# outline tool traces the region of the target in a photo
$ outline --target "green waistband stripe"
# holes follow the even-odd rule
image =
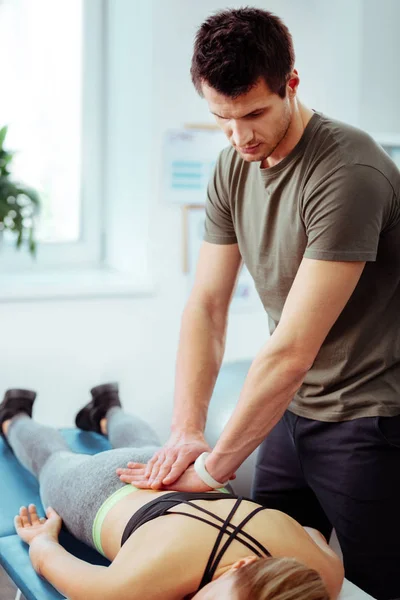
[[[139,490],[131,484],[127,484],[115,492],[103,503],[97,513],[93,523],[92,532],[92,536],[94,544],[98,552],[105,556],[101,543],[101,529],[106,515],[117,502],[124,497]]]

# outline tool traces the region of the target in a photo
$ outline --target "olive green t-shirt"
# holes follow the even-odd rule
[[[243,259],[255,282],[259,295],[268,315],[271,335],[279,322],[285,301],[303,257],[327,261],[367,261],[361,277],[350,299],[327,336],[301,387],[288,408],[297,415],[324,421],[340,421],[366,416],[392,416],[400,413],[400,172],[382,148],[367,133],[314,112],[299,142],[288,156],[271,168],[262,169],[259,162],[246,163],[232,147],[223,150],[218,159],[214,174],[209,184],[206,212],[205,241],[218,244],[238,244]]]

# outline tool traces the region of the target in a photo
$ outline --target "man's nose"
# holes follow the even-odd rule
[[[231,124],[231,143],[235,146],[240,148],[244,148],[252,143],[253,137],[253,132],[251,128],[245,123],[236,121]]]

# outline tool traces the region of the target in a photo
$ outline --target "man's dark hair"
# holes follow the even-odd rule
[[[196,35],[191,67],[191,77],[196,90],[202,95],[201,83],[206,83],[218,92],[228,97],[235,98],[248,91],[263,77],[270,90],[283,98],[286,94],[286,85],[288,78],[294,67],[295,56],[293,46],[292,37],[288,29],[281,20],[270,12],[264,10],[248,7],[244,8],[220,11],[208,18],[200,27]]]

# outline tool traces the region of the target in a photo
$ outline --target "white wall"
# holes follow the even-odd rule
[[[197,96],[190,82],[189,69],[193,38],[196,28],[211,11],[226,7],[227,2],[206,0],[155,0],[153,25],[154,63],[152,188],[148,192],[151,205],[150,246],[151,263],[157,288],[155,295],[148,298],[18,303],[1,305],[0,391],[10,387],[28,387],[39,390],[40,395],[35,414],[38,419],[56,425],[72,425],[74,412],[88,397],[89,387],[110,380],[119,380],[125,405],[151,421],[163,437],[167,435],[172,406],[174,368],[180,320],[187,292],[185,279],[181,272],[181,213],[177,207],[164,205],[161,195],[161,143],[164,130],[194,121],[198,122],[210,120],[205,103]],[[359,28],[359,1],[353,0],[351,11],[344,0],[333,4],[341,9],[335,11],[327,0],[273,0],[251,4],[272,10],[282,16],[293,33],[298,59],[297,64],[302,80],[300,95],[311,107],[357,124],[358,116],[358,79],[348,73],[359,70],[359,54],[349,50],[360,47]],[[261,310],[251,315],[233,314],[229,326],[226,361],[252,357],[268,337],[267,318]],[[339,49],[333,50],[334,40],[340,40]],[[230,2],[229,6],[242,6],[243,2]],[[132,32],[136,25],[132,17]]]
[[[309,22],[307,36],[309,47],[309,55],[304,58],[309,70],[309,78],[307,82],[307,102],[313,107],[332,117],[359,126],[361,68],[363,60],[361,52],[362,44],[363,0],[315,0],[312,7],[313,21]]]
[[[378,133],[400,134],[400,112],[399,108],[400,86],[399,68],[400,46],[399,26],[400,22],[400,2],[396,0],[385,0],[378,3],[374,0],[364,0],[362,48],[363,59],[361,77],[360,100],[360,125],[373,133]]]

